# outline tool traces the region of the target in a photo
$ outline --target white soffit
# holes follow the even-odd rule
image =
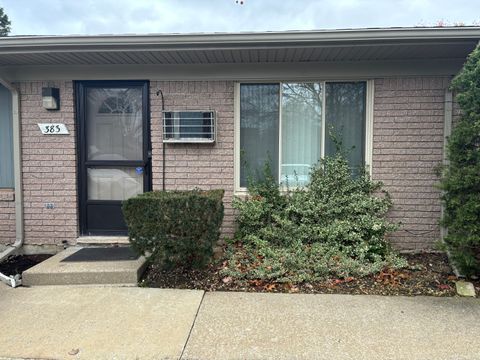
[[[410,28],[360,29],[255,33],[219,34],[120,35],[92,36],[28,36],[0,38],[0,66],[71,65],[141,65],[145,64],[156,65],[235,64],[272,63],[325,62],[332,62],[447,59],[464,59],[474,48],[480,40],[480,27],[451,27],[449,28]]]

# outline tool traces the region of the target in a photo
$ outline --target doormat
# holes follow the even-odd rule
[[[83,248],[71,255],[60,261],[63,262],[84,262],[107,261],[129,261],[138,259],[140,257],[129,247],[92,247],[90,248]]]

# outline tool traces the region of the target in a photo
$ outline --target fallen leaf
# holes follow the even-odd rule
[[[226,278],[225,276],[222,280],[222,282],[226,284],[231,282],[232,281],[232,277],[228,276]]]
[[[68,352],[69,355],[74,355],[78,354],[80,350],[77,348],[78,349],[73,349]]]
[[[262,280],[256,279],[254,280],[250,280],[249,282],[250,284],[255,286],[257,287],[262,286],[263,282]]]
[[[276,287],[276,285],[274,284],[269,284],[265,286],[264,285],[264,289],[268,291],[271,291],[275,289]]]
[[[452,288],[449,285],[445,284],[440,284],[436,286],[441,290],[449,290]]]
[[[411,277],[409,274],[403,273],[401,273],[397,276],[402,279],[407,279]]]
[[[296,286],[292,286],[289,290],[290,293],[295,293],[299,292],[299,288]]]

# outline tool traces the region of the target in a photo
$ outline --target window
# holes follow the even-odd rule
[[[246,187],[248,176],[252,173],[257,176],[260,175],[262,167],[266,161],[270,161],[273,173],[277,176],[278,172],[279,140],[278,142],[279,130],[279,97],[280,89],[278,84],[251,84],[240,86],[240,141],[242,170],[240,173],[240,183],[242,187]]]
[[[128,160],[135,161],[143,158],[143,146],[142,91],[142,87],[120,88],[106,88],[92,87],[86,89],[86,112],[87,118],[86,131],[87,135],[86,140],[88,152],[87,157],[88,160]]]
[[[365,164],[365,140],[366,118],[366,82],[351,83],[344,82],[342,83],[326,83],[325,125],[327,129],[331,129],[334,135],[338,137],[347,153],[347,158],[352,167],[357,167]],[[326,136],[325,154],[330,155],[335,153],[336,147],[330,136]]]
[[[14,188],[13,163],[13,132],[12,107],[12,100],[10,91],[0,84],[0,188]]]
[[[366,155],[367,82],[292,82],[260,84],[246,83],[239,85],[239,97],[237,105],[239,112],[237,129],[240,135],[238,153],[239,161],[237,179],[241,188],[246,188],[249,177],[257,177],[261,175],[263,167],[267,160],[270,164],[273,174],[279,183],[292,186],[303,186],[308,184],[311,168],[316,165],[323,155],[333,155],[337,149],[332,137],[337,139],[347,151],[347,157],[353,169],[365,164]]]
[[[131,96],[129,91],[130,89],[125,90],[121,89],[109,89],[111,93],[113,90],[117,93],[115,96],[111,96],[104,100],[99,109],[98,113],[103,114],[130,114],[134,112],[131,100]],[[104,88],[102,92],[107,92]]]

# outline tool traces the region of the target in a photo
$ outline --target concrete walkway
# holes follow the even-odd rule
[[[107,287],[52,286],[12,289],[0,284],[0,359],[254,359],[463,359],[480,359],[480,299],[414,297],[416,298],[365,296],[233,293],[204,293],[200,291]]]
[[[185,291],[122,287],[97,287],[44,286],[40,287],[9,289],[0,286],[0,358],[71,359],[178,359],[182,353],[203,296],[203,291]]]

